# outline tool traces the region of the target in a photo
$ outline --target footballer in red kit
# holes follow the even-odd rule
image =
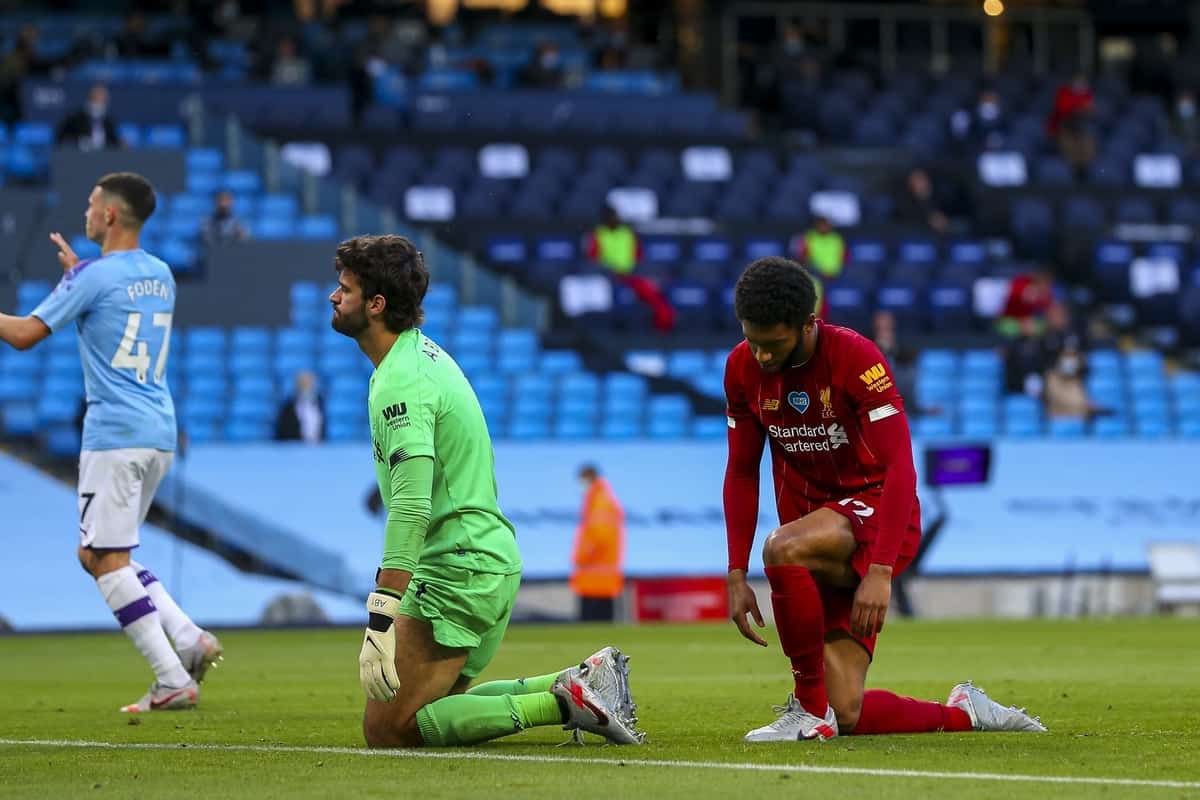
[[[730,616],[744,637],[760,645],[768,644],[751,625],[764,626],[755,595],[746,578],[758,515],[759,467],[764,445],[769,442],[779,526],[765,540],[763,556],[780,643],[792,666],[794,689],[778,719],[745,735],[748,742],[820,740],[839,735],[984,730],[1042,731],[1046,728],[1020,710],[1001,706],[968,681],[953,687],[946,704],[901,697],[883,690],[865,691],[865,677],[890,605],[892,580],[913,560],[920,542],[921,527],[911,440],[903,403],[886,360],[874,343],[852,330],[819,321],[814,314],[816,295],[812,279],[800,264],[775,256],[751,263],[735,286],[734,307],[746,338],[730,352],[725,371],[729,449],[724,488],[729,565],[728,586]]]

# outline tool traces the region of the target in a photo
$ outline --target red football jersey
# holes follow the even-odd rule
[[[797,519],[830,502],[839,501],[882,488],[887,466],[868,444],[864,433],[867,425],[904,413],[903,402],[884,356],[873,342],[850,329],[818,321],[815,354],[804,364],[773,373],[762,370],[745,340],[734,348],[727,359],[725,383],[729,427],[756,426],[767,436],[771,452],[776,500],[781,524]],[[903,529],[910,520],[892,520]]]

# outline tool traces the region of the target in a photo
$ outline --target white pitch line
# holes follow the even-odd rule
[[[965,772],[956,772],[736,762],[682,761],[644,759],[551,756],[495,753],[475,750],[370,750],[363,748],[311,746],[137,743],[120,743],[80,740],[0,739],[0,746],[83,748],[123,750],[155,750],[327,754],[388,758],[472,760],[534,763],[608,765],[745,771],[754,772],[781,772],[981,781],[1147,787],[1183,789],[1200,789],[1200,781],[1193,781]]]

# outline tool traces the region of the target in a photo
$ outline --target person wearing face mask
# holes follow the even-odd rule
[[[960,109],[952,115],[950,124],[953,136],[968,151],[999,148],[1003,145],[1005,128],[1007,124],[999,96],[994,90],[984,89],[979,95],[974,109]]]
[[[324,438],[325,423],[324,400],[317,390],[315,376],[309,372],[301,372],[296,375],[295,392],[279,408],[276,421],[275,432],[275,441],[303,441],[309,444],[320,443]]]
[[[625,547],[624,512],[609,483],[602,478],[594,465],[588,464],[581,467],[578,475],[585,492],[580,521],[573,550],[570,583],[572,591],[580,600],[579,620],[584,621],[612,622],[615,618],[615,600],[623,591],[623,577],[622,568]]]
[[[248,238],[248,233],[244,225],[234,214],[234,197],[229,191],[222,191],[217,196],[214,209],[209,218],[205,221],[202,231],[204,240],[208,244],[243,241]]]
[[[120,148],[123,144],[119,137],[116,124],[109,114],[109,93],[105,85],[97,84],[89,90],[87,102],[82,109],[64,118],[58,129],[56,137],[57,144],[62,147],[76,147],[81,150],[89,151]]]
[[[1085,363],[1083,354],[1072,347],[1067,347],[1060,354],[1054,365],[1045,372],[1044,385],[1045,411],[1048,417],[1062,419],[1071,418],[1086,419],[1099,411],[1090,401],[1084,381]]]

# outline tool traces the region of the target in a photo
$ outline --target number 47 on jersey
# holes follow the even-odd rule
[[[143,316],[142,312],[129,312],[121,343],[109,364],[115,369],[133,369],[138,382],[144,384],[148,378],[152,358],[147,341],[138,338]],[[152,326],[164,329],[161,345],[155,361],[153,378],[156,384],[161,384],[165,374],[169,351],[173,317],[172,313],[154,313],[152,319]]]

